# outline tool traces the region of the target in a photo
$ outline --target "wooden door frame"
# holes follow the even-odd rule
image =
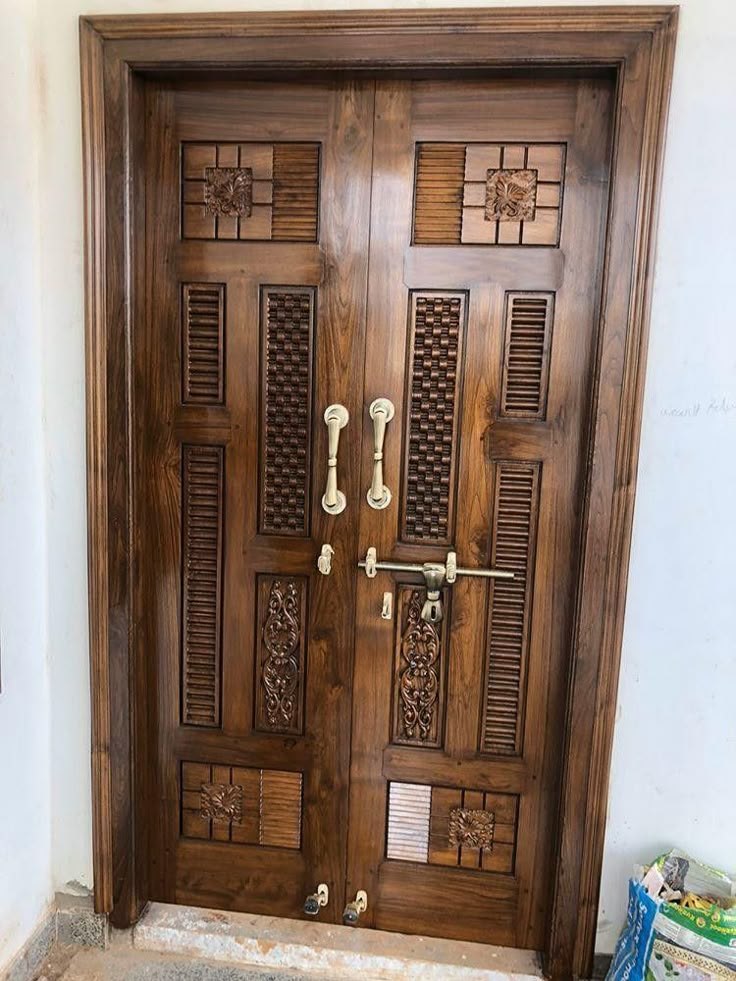
[[[142,784],[140,758],[145,722],[145,694],[131,601],[137,549],[132,469],[134,420],[132,373],[136,207],[133,176],[140,151],[139,111],[144,77],[205,70],[320,73],[328,70],[393,71],[564,67],[609,69],[616,79],[614,148],[579,575],[567,711],[552,912],[544,954],[547,974],[558,980],[589,976],[594,949],[639,442],[661,164],[679,10],[674,6],[600,7],[173,15],[93,16],[80,18],[86,254],[87,441],[94,877],[96,909],[120,926],[134,922],[147,902],[144,821],[136,806]]]

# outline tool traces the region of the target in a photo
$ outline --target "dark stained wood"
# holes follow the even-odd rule
[[[365,69],[430,67],[438,71],[524,63],[529,71],[563,61],[609,68],[618,81],[613,175],[614,194],[605,254],[600,336],[588,448],[582,560],[568,700],[553,912],[545,947],[547,973],[560,980],[589,974],[594,940],[633,499],[635,483],[659,177],[677,18],[677,7],[630,7],[449,11],[90,18],[81,21],[85,179],[88,411],[88,486],[90,549],[90,619],[93,729],[94,838],[96,905],[121,925],[135,919],[151,893],[147,882],[146,671],[131,599],[133,547],[136,537],[130,420],[136,419],[128,384],[131,373],[130,316],[141,314],[135,241],[141,227],[141,194],[130,177],[140,165],[142,75],[203,65],[246,71],[260,64],[275,73],[308,67],[311,71],[358,64]],[[221,416],[194,412],[176,434],[182,441],[199,432],[210,438],[228,422]],[[257,746],[237,757],[238,739],[227,737],[224,744],[234,763],[257,765]],[[494,768],[500,791],[515,784],[511,759]],[[469,268],[476,261],[475,282],[484,280],[483,250],[467,247]],[[309,575],[314,557],[296,547],[294,570]],[[432,288],[456,289],[457,283],[441,281],[441,246]],[[528,448],[540,439],[529,424]],[[518,289],[539,289],[538,282],[522,282]]]
[[[335,400],[346,405],[354,420],[342,438],[339,482],[351,501],[357,497],[368,244],[373,81],[340,84],[246,83],[232,90],[204,85],[148,84],[145,186],[147,206],[145,313],[135,340],[135,398],[137,405],[138,520],[141,537],[136,587],[139,644],[149,652],[149,764],[152,774],[148,811],[152,899],[212,904],[211,886],[197,886],[227,867],[216,896],[218,906],[294,917],[318,881],[326,881],[335,900],[321,917],[339,920],[343,902],[355,574],[344,558],[356,552],[357,524],[350,514],[327,516],[320,505],[328,461],[323,410]],[[224,407],[211,410],[182,401],[180,368],[173,354],[181,349],[181,282],[221,285],[225,351],[210,340],[212,365],[224,364]],[[272,235],[267,215],[256,217],[257,201],[272,201],[268,174],[287,184],[303,171],[298,158],[288,176],[275,171],[275,151],[287,138],[321,147],[320,242],[260,244]],[[230,199],[219,201],[216,223],[199,204],[189,220],[217,239],[239,234],[235,265],[219,259],[219,245],[180,233],[180,193],[184,181],[184,208],[192,199],[186,175],[199,172],[201,158],[210,166],[248,162],[252,171],[254,211],[232,217]],[[280,829],[261,824],[260,835],[240,835],[240,820],[227,833],[215,822],[207,835],[196,831],[197,790],[185,788],[182,774],[197,769],[231,775],[218,781],[242,801],[243,821],[258,807],[280,807]],[[323,542],[330,542],[339,557],[328,580],[317,573],[316,560]],[[261,848],[289,847],[263,878]],[[250,747],[261,782],[236,776]],[[270,775],[285,770],[300,776],[299,794]],[[250,219],[259,222],[256,237],[246,225]],[[180,144],[186,161],[180,174]]]
[[[423,563],[456,548],[459,566],[505,568],[516,575],[510,582],[459,579],[448,591],[447,682],[432,710],[445,718],[439,743],[448,763],[464,762],[464,782],[450,781],[466,797],[498,792],[492,758],[517,757],[516,782],[503,787],[520,797],[514,874],[498,873],[472,853],[461,855],[462,870],[400,865],[385,852],[387,803],[391,781],[441,789],[437,751],[425,759],[407,752],[408,774],[402,774],[402,749],[392,748],[392,777],[386,780],[384,755],[391,741],[390,709],[395,625],[379,620],[382,595],[402,574],[359,578],[351,783],[351,828],[348,889],[366,888],[372,899],[365,919],[383,928],[541,949],[548,922],[566,693],[575,600],[587,433],[596,343],[601,251],[604,241],[612,115],[611,83],[583,78],[539,81],[533,89],[510,82],[381,82],[377,91],[372,210],[372,238],[366,357],[366,406],[376,396],[390,397],[397,409],[385,440],[384,479],[395,495],[386,511],[361,510],[360,554],[375,546],[380,559]],[[466,204],[490,166],[536,166],[540,180],[564,181],[561,250],[565,267],[555,295],[547,405],[531,419],[501,413],[505,321],[508,296],[517,294],[513,275],[466,282],[463,244],[467,218],[457,197],[443,206],[434,241],[456,245],[444,253],[455,292],[435,291],[423,257],[431,264],[433,246],[410,245],[415,148],[441,132],[452,147],[462,146]],[[444,890],[464,889],[478,913],[437,922]],[[541,292],[552,288],[534,247],[520,246],[517,262]],[[405,811],[406,837],[422,837],[415,812]],[[457,178],[454,171],[433,175],[436,196]],[[369,485],[372,459],[364,453],[363,485]],[[510,918],[493,915],[501,895]],[[534,233],[535,220],[530,212],[522,240]],[[459,226],[445,221],[450,205],[456,208]],[[424,229],[429,228],[434,210],[425,203]]]

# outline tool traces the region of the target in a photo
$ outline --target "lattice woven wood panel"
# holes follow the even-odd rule
[[[263,429],[261,453],[260,531],[283,535],[304,535],[308,533],[312,399],[312,359],[314,331],[315,290],[310,288],[280,288],[264,287],[261,292],[263,355],[262,395]]]

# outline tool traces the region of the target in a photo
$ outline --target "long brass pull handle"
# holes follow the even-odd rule
[[[340,430],[347,425],[349,418],[348,410],[342,404],[332,404],[325,410],[324,419],[328,429],[328,463],[326,489],[322,499],[322,506],[324,511],[330,514],[339,514],[346,508],[346,499],[344,493],[339,490],[337,484],[337,465]]]
[[[369,413],[374,425],[374,460],[372,481],[367,493],[367,501],[371,508],[378,510],[385,509],[390,504],[392,497],[390,489],[384,484],[383,469],[383,448],[387,424],[393,419],[395,412],[394,404],[388,398],[376,398],[369,407]]]

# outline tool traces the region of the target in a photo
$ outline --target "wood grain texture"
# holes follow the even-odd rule
[[[140,198],[129,175],[138,158],[139,118],[140,67],[150,72],[207,65],[329,68],[359,63],[363,69],[413,65],[443,68],[524,63],[528,69],[558,61],[608,66],[618,79],[613,182],[617,189],[604,259],[606,287],[599,312],[607,330],[599,346],[588,469],[585,548],[570,687],[554,911],[546,947],[548,973],[560,981],[587,975],[593,948],[623,607],[634,492],[660,170],[677,20],[677,7],[631,7],[524,10],[215,15],[83,18],[80,24],[84,129],[88,412],[88,492],[90,551],[90,637],[93,704],[93,795],[96,904],[99,911],[111,910],[119,926],[134,920],[148,896],[141,803],[146,798],[139,757],[147,710],[142,660],[131,623],[129,566],[133,510],[128,392],[125,379],[130,370],[127,311],[137,304],[129,271],[136,254],[124,234],[127,218],[140,213]],[[218,853],[196,887],[216,907],[229,892],[264,882],[267,868],[279,877],[280,862],[270,857],[245,880],[233,874],[226,856]],[[467,246],[467,270],[465,282],[442,281],[443,264],[438,249],[432,287],[456,290],[488,275],[488,266]],[[191,895],[192,883],[180,874],[176,888],[183,902]],[[525,280],[517,289],[555,289],[552,283]],[[293,878],[291,902],[301,902],[299,876]],[[395,914],[401,913],[405,876],[395,897]],[[504,784],[515,764],[494,771]],[[514,260],[504,254],[493,261],[507,265]],[[464,897],[445,893],[455,903]]]
[[[220,886],[219,903],[234,910],[270,909],[272,915],[301,916],[304,897],[315,888],[309,876],[328,882],[336,900],[322,918],[339,918],[347,818],[353,574],[349,565],[337,564],[329,581],[317,573],[316,558],[325,540],[341,555],[355,554],[355,524],[325,514],[320,505],[327,455],[324,407],[342,400],[356,416],[364,333],[373,102],[373,82],[348,83],[196,85],[149,82],[145,168],[140,177],[148,193],[145,287],[147,313],[137,335],[135,395],[140,406],[138,508],[143,543],[139,563],[139,638],[148,655],[152,711],[147,745],[155,747],[147,821],[150,837],[151,895],[163,901],[209,902],[208,890],[197,891],[217,861],[207,847],[232,844],[230,862],[252,891]],[[319,243],[244,239],[202,241],[180,234],[179,147],[205,146],[205,135],[219,148],[253,146],[266,133],[277,147],[294,134],[292,118],[310,147],[320,144],[324,190]],[[193,281],[225,284],[226,404],[221,408],[179,404],[178,370],[170,357],[180,283],[192,269]],[[191,798],[179,814],[181,761],[204,761],[213,768],[206,785],[244,787],[242,821],[201,826],[201,805]],[[179,668],[170,654],[177,640],[180,598],[170,571],[182,565],[184,576],[187,723],[186,740],[171,693]],[[258,881],[261,848],[290,850],[290,861],[273,870],[268,882]],[[250,818],[248,777],[235,775],[234,768],[261,771],[257,836]],[[183,446],[206,462],[180,482],[171,464]],[[222,581],[221,645],[211,604]],[[215,676],[202,658],[221,648],[221,670]],[[182,509],[187,520],[181,549],[174,531]],[[345,488],[355,498],[357,467],[347,470]],[[242,142],[227,144],[234,116],[238,118]],[[353,437],[342,460],[360,454],[360,441]],[[211,790],[212,807],[235,792]],[[211,471],[220,454],[224,460],[224,481]],[[185,843],[180,830],[185,819],[189,834]],[[302,900],[293,902],[296,881]]]
[[[566,759],[560,818],[561,831],[554,907],[546,953],[546,968],[552,978],[587,977],[592,967],[608,799],[608,791],[640,437],[655,244],[666,127],[676,43],[678,11],[675,6],[652,27],[651,48],[641,47],[631,59],[631,73],[619,90],[619,112],[624,105],[632,114],[632,124],[619,129],[613,168],[616,205],[610,217],[606,267],[608,274],[601,315],[608,327],[601,343],[597,380],[598,395],[590,454],[581,588],[575,644],[575,659],[568,701]]]
[[[81,83],[83,94],[82,132],[84,169],[85,292],[87,421],[88,577],[91,677],[92,778],[93,854],[96,912],[111,912],[115,897],[113,878],[114,852],[121,843],[113,838],[113,821],[111,741],[112,725],[110,695],[111,650],[109,644],[109,564],[112,557],[107,525],[109,480],[107,464],[108,431],[107,338],[107,273],[105,265],[106,241],[103,231],[106,227],[105,186],[106,173],[104,133],[105,121],[103,45],[101,36],[86,21],[80,21]],[[125,829],[121,837],[124,843],[130,836]]]
[[[308,37],[326,32],[366,34],[370,35],[409,31],[413,33],[472,31],[498,34],[584,32],[646,33],[657,30],[678,7],[671,5],[648,5],[625,7],[613,5],[609,7],[514,8],[503,10],[452,9],[423,10],[420,18],[413,12],[381,10],[363,14],[340,11],[300,13],[227,13],[176,15],[96,15],[83,18],[93,29],[109,40],[138,39],[257,37],[280,36],[291,34]]]
[[[388,573],[359,582],[351,792],[353,811],[371,817],[350,833],[349,882],[374,896],[367,920],[389,929],[435,934],[440,929],[433,919],[442,877],[475,876],[475,903],[486,911],[469,922],[443,924],[445,936],[507,944],[512,920],[514,945],[538,948],[544,943],[550,884],[540,870],[551,868],[559,790],[560,760],[574,608],[587,423],[597,330],[597,295],[607,196],[612,87],[605,79],[582,75],[524,86],[500,80],[428,80],[379,85],[374,143],[373,226],[381,231],[372,244],[365,382],[367,394],[389,396],[405,429],[404,449],[389,425],[383,471],[407,487],[394,514],[361,512],[361,552],[371,544],[388,560],[418,562],[441,558],[446,547],[455,547],[460,564],[483,568],[497,565],[513,571],[516,579],[501,584],[460,578],[448,591],[444,736],[441,750],[387,741],[386,706],[391,697],[393,637],[376,616],[382,592],[394,585]],[[542,250],[526,247],[513,265],[492,266],[489,249],[468,293],[433,291],[434,247],[410,240],[414,150],[440,129],[450,143],[520,150],[520,161],[543,139],[556,148],[567,145],[565,213],[560,232],[563,269],[554,290],[561,328],[554,334],[546,419],[503,416],[501,395],[507,293],[514,293],[522,274],[544,288],[553,271]],[[451,857],[444,811],[444,839],[437,831],[434,850],[448,870],[416,869],[403,881],[387,870],[383,842],[401,832],[388,807],[389,828],[384,827],[388,780],[436,787],[462,764],[465,782],[457,808],[483,811],[482,792],[506,792],[519,799],[518,848],[509,841],[491,859],[463,848]],[[466,274],[465,246],[441,248],[445,277],[461,285]],[[529,143],[498,139],[524,119]],[[417,654],[411,659],[431,687],[431,666]],[[498,758],[518,753],[518,768],[503,766]],[[513,908],[511,922],[489,913]],[[458,309],[453,322],[449,305],[455,297]],[[483,764],[478,750],[494,758]]]

